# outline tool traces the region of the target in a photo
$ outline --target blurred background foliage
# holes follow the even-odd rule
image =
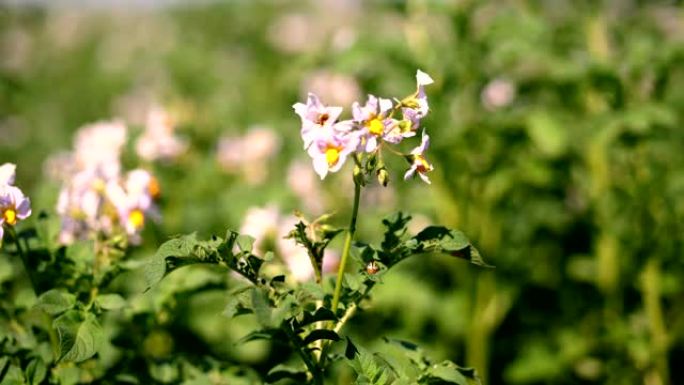
[[[156,103],[167,110],[191,148],[175,161],[151,165],[162,183],[162,221],[146,229],[143,245],[134,252],[144,258],[172,234],[195,231],[205,235],[239,228],[249,207],[274,204],[286,213],[298,208],[309,216],[333,209],[344,224],[353,190],[348,170],[330,176],[307,196],[292,191],[293,162],[310,162],[301,148],[299,120],[290,107],[313,89],[328,104],[348,106],[368,93],[400,98],[413,90],[415,69],[420,68],[437,80],[428,90],[432,112],[424,122],[434,142],[428,156],[435,164],[432,186],[400,180],[405,166],[400,159],[391,165],[391,187],[370,187],[361,201],[360,239],[378,239],[380,217],[399,209],[412,213],[417,224],[433,222],[462,229],[497,268],[487,272],[447,258],[429,257],[408,261],[388,275],[369,308],[357,316],[346,331],[367,344],[385,335],[420,342],[432,356],[476,367],[485,384],[678,384],[684,382],[684,279],[684,11],[678,1],[381,1],[327,0],[306,2],[233,1],[188,3],[132,2],[8,2],[0,7],[0,162],[18,163],[18,182],[31,197],[35,211],[54,212],[59,183],[50,178],[53,155],[70,149],[76,129],[93,121],[122,118],[133,138],[141,134],[147,109]],[[175,368],[167,363],[199,355],[260,368],[277,359],[278,349],[261,343],[231,344],[249,331],[249,322],[221,317],[226,298],[222,273],[194,267],[174,274],[158,288],[144,295],[141,277],[132,274],[119,281],[120,288],[152,313],[145,321],[133,309],[133,329],[108,332],[129,334],[128,349],[142,349],[153,361],[151,378],[173,380]],[[245,172],[225,168],[219,161],[219,137],[242,135],[254,127],[273,129],[280,139],[276,154],[263,161],[267,177],[255,181]],[[125,162],[138,164],[131,145]],[[104,328],[122,328],[115,319]]]

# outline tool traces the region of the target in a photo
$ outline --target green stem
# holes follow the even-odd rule
[[[356,229],[356,225],[361,191],[361,187],[355,180],[355,192],[351,219],[348,231],[346,236],[342,254],[340,262],[332,304],[332,309],[335,314],[339,304],[342,286],[342,282],[351,245]]]
[[[37,289],[37,284],[29,266],[27,256],[20,242],[20,240],[13,226],[7,226],[8,231],[16,245],[18,253],[23,264],[26,273],[33,289],[34,293],[38,294]]]

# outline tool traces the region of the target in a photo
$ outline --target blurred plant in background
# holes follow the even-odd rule
[[[422,122],[430,131],[431,187],[392,183],[384,193],[392,199],[374,197],[372,184],[365,197],[368,219],[359,223],[359,240],[380,236],[374,220],[399,207],[433,221],[462,229],[498,269],[482,272],[429,256],[403,262],[375,288],[373,306],[357,314],[345,327],[348,334],[382,350],[381,335],[417,341],[437,360],[447,359],[474,367],[486,384],[597,383],[679,384],[684,380],[677,364],[684,358],[682,263],[684,169],[682,115],[684,108],[684,25],[681,5],[669,2],[614,1],[609,3],[456,1],[415,1],[399,2],[324,1],[307,3],[207,2],[200,5],[124,9],[96,4],[86,8],[0,5],[0,162],[19,164],[18,184],[30,199],[34,214],[18,226],[44,224],[43,231],[56,236],[59,225],[37,213],[53,211],[70,157],[65,155],[79,126],[117,115],[127,123],[130,146],[121,147],[122,171],[141,166],[157,178],[163,194],[158,201],[162,222],[147,221],[139,247],[130,252],[131,265],[149,256],[170,233],[222,234],[226,227],[239,228],[249,207],[278,207],[281,216],[298,209],[312,217],[351,201],[351,187],[335,173],[314,183],[303,167],[297,123],[288,107],[311,91],[333,106],[361,99],[360,89],[393,96],[413,87],[411,76],[419,67],[435,78],[430,90],[430,115]],[[280,346],[257,342],[232,345],[249,332],[249,320],[222,318],[230,277],[193,265],[143,294],[145,279],[132,268],[108,288],[126,298],[130,306],[105,313],[101,323],[110,346],[84,369],[61,368],[58,375],[86,383],[105,361],[115,373],[125,366],[140,372],[143,380],[169,382],[222,375],[234,383],[279,360]],[[36,301],[19,260],[0,257],[3,348],[20,342],[20,352],[39,352],[48,361],[50,349],[8,325],[32,321],[46,329],[41,313],[31,310]],[[246,138],[254,124],[272,128],[279,146],[258,162],[261,182],[245,188],[252,171],[224,171],[219,137]],[[146,138],[145,118],[154,106],[164,106],[183,149],[168,160],[138,161],[134,142]],[[406,161],[386,159],[391,180],[401,180]],[[63,257],[78,262],[77,246]],[[338,384],[352,381],[341,372]],[[90,287],[84,286],[82,297],[87,301]],[[118,362],[124,351],[137,352]]]

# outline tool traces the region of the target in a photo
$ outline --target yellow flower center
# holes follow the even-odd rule
[[[148,185],[148,191],[150,195],[153,199],[158,199],[161,194],[161,190],[160,185],[158,181],[155,177],[152,177]]]
[[[339,161],[340,153],[340,148],[336,147],[328,147],[325,152],[326,160],[329,166],[333,166]]]
[[[128,217],[128,221],[131,226],[136,229],[141,229],[144,225],[145,220],[144,215],[142,211],[138,209],[135,209],[130,212]]]
[[[106,186],[105,182],[101,179],[97,179],[92,182],[92,188],[96,191],[100,193],[104,192],[106,190]]]
[[[431,166],[430,165],[422,155],[415,155],[415,160],[417,163],[416,170],[421,173],[423,173],[431,170]]]
[[[384,130],[384,126],[382,122],[379,118],[376,117],[367,122],[367,125],[370,133],[376,136],[381,136]]]
[[[11,225],[15,225],[17,220],[16,215],[16,211],[12,208],[7,208],[3,213],[3,218],[5,222]]]

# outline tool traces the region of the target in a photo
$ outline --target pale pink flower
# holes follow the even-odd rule
[[[433,165],[427,162],[424,156],[425,152],[429,146],[429,136],[423,131],[421,144],[410,152],[411,166],[404,176],[405,180],[413,177],[416,172],[424,182],[429,184],[431,183],[426,174],[433,170]]]
[[[174,135],[174,128],[173,123],[167,112],[157,106],[148,112],[147,121],[145,130],[136,143],[136,151],[139,156],[147,161],[162,160],[169,160],[175,158],[185,151],[187,147],[187,143]]]
[[[0,168],[0,186],[5,185],[13,185],[15,180],[16,169],[16,165],[11,163],[4,163]]]
[[[312,73],[304,80],[302,89],[306,91],[302,94],[305,96],[310,92],[331,103],[337,105],[349,105],[357,99],[361,93],[359,86],[354,77],[325,70],[319,70]]]
[[[107,179],[118,177],[120,169],[120,157],[122,149],[126,141],[126,127],[122,122],[116,121],[100,122],[82,127],[77,134],[74,145],[75,149],[75,161],[78,169],[98,168]]]
[[[273,130],[260,127],[252,127],[244,136],[234,137],[223,137],[219,140],[217,152],[217,159],[222,168],[227,172],[242,174],[249,185],[257,185],[263,183],[266,179],[268,175],[268,160],[272,158],[277,152],[281,144],[280,138]]]
[[[25,196],[19,188],[14,186],[16,165],[9,163],[5,163],[0,168],[0,245],[4,234],[4,225],[13,226],[20,220],[24,220],[31,215],[31,206],[29,198]]]
[[[397,136],[393,135],[387,138],[386,134],[392,131],[393,126],[397,125],[396,120],[392,119],[389,114],[393,106],[392,101],[388,99],[379,98],[369,94],[366,104],[362,107],[358,102],[354,102],[352,106],[353,120],[362,130],[362,140],[363,146],[366,152],[373,152],[378,147],[379,141],[384,139],[396,144],[402,139],[402,135]]]
[[[338,133],[334,128],[329,131],[328,136],[320,136],[314,140],[307,150],[313,161],[313,168],[322,180],[330,172],[336,172],[340,170],[349,155],[358,149],[360,142],[360,132]]]
[[[252,236],[255,240],[254,245],[254,251],[259,254],[263,254],[269,250],[277,254],[283,261],[297,281],[304,281],[313,278],[313,270],[307,250],[302,246],[297,244],[293,239],[287,238],[300,219],[292,215],[283,215],[277,206],[271,205],[264,207],[253,207],[248,209],[239,233]],[[323,271],[327,273],[335,271],[339,257],[334,251],[326,251],[324,258]]]
[[[279,224],[278,237],[276,240],[276,244],[281,256],[295,279],[300,282],[309,280],[314,276],[314,272],[309,254],[304,247],[296,243],[294,239],[287,238],[287,235],[294,229],[295,225],[300,219],[292,215],[281,218]],[[331,249],[326,249],[323,259],[323,264],[322,269],[324,274],[334,272],[339,262],[339,255]]]
[[[515,97],[516,93],[515,86],[510,81],[503,79],[495,79],[486,85],[481,94],[481,101],[485,108],[492,110],[503,108],[511,104]]]
[[[316,94],[309,93],[307,99],[307,103],[297,103],[293,105],[294,112],[301,117],[301,136],[304,142],[304,149],[308,149],[314,140],[330,136],[342,111],[342,107],[328,106],[324,105],[320,100]],[[352,127],[339,125],[337,128],[338,130],[342,128],[346,129]]]
[[[296,160],[288,166],[287,177],[287,183],[289,187],[299,199],[306,212],[317,215],[322,213],[324,209],[322,198],[323,194],[320,188],[316,174],[312,169],[309,163],[301,160]]]

